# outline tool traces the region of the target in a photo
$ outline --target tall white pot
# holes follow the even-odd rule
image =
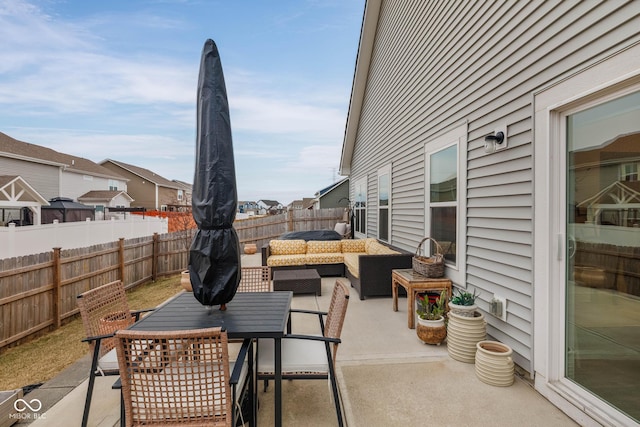
[[[461,316],[451,312],[448,313],[447,337],[447,344],[448,354],[454,359],[466,363],[475,363],[476,347],[477,343],[486,339],[486,322],[482,313],[476,311],[472,317]]]

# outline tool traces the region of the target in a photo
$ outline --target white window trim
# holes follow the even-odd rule
[[[426,142],[424,148],[425,170],[424,180],[425,202],[425,220],[424,224],[425,236],[430,232],[430,204],[429,165],[430,155],[447,147],[457,144],[458,157],[457,194],[457,221],[456,228],[457,232],[456,249],[457,266],[446,264],[445,277],[449,278],[457,287],[466,288],[466,205],[467,193],[466,189],[467,173],[467,126],[466,122]]]
[[[354,218],[354,224],[352,224],[352,228],[355,238],[366,238],[367,226],[368,225],[367,210],[369,208],[368,193],[368,183],[367,176],[365,175],[354,182]],[[365,215],[365,228],[364,233],[357,231],[355,227],[355,220],[357,213],[356,209],[355,204],[356,195],[358,186],[362,184],[364,185],[365,201],[365,209],[364,207]]]
[[[626,425],[635,422],[564,377],[565,358],[564,353],[565,333],[564,314],[566,298],[564,284],[565,264],[563,248],[566,216],[565,188],[555,184],[564,180],[565,174],[566,143],[563,119],[569,111],[602,103],[611,98],[640,90],[640,68],[636,59],[640,56],[640,44],[630,48],[562,81],[534,93],[535,116],[534,167],[534,276],[533,363],[535,374],[535,388],[549,400],[582,425]]]
[[[391,226],[391,217],[392,195],[391,186],[392,182],[391,169],[391,165],[387,165],[377,170],[378,187],[377,200],[377,221],[377,231],[378,239],[387,243],[391,244],[392,237]],[[389,190],[388,199],[388,204],[385,208],[381,208],[379,203],[380,199],[380,177],[386,174],[388,177],[388,192]],[[387,223],[388,237],[386,240],[380,237],[380,229],[379,225],[380,217],[380,209],[386,209],[388,214],[387,215],[388,225]]]

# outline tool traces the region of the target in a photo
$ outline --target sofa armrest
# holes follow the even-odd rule
[[[267,266],[267,260],[270,255],[270,248],[269,243],[267,243],[261,248],[262,258],[262,264],[263,266]]]
[[[370,296],[391,296],[392,292],[391,289],[392,269],[404,269],[412,267],[412,260],[413,254],[404,253],[398,254],[362,255],[359,258],[359,263],[360,299]]]

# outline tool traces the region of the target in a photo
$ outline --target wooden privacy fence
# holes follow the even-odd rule
[[[164,276],[178,273],[188,267],[188,252],[195,230],[189,229],[170,233],[117,241],[83,248],[63,250],[56,248],[49,252],[0,260],[0,350],[25,338],[59,327],[64,320],[78,313],[75,297],[83,292],[114,280],[122,280],[127,288]],[[285,232],[324,229],[333,229],[336,222],[342,220],[343,208],[331,209],[295,211],[285,214],[238,221],[234,224],[239,236],[240,243],[255,243],[260,247],[267,242]]]
[[[167,275],[178,273],[187,267],[191,231],[179,232],[125,240],[83,248],[64,250],[56,248],[51,252],[0,260],[0,349],[29,336],[59,327],[63,320],[78,313],[76,295],[111,281],[122,280],[127,288]]]
[[[282,214],[238,220],[233,224],[236,230],[241,244],[248,243],[255,243],[259,249],[266,244],[272,239],[276,238],[284,233],[296,231],[323,230],[322,229],[333,230],[337,222],[343,221],[344,212],[344,208],[330,208],[328,209],[310,210],[306,209],[296,210],[292,210]]]

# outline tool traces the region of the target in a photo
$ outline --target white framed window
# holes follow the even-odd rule
[[[640,175],[640,162],[636,162],[632,163],[627,163],[620,165],[619,181],[625,181],[630,182],[635,181],[639,181]]]
[[[366,237],[367,197],[367,177],[365,176],[355,181],[354,188],[354,220],[353,229],[356,237]]]
[[[425,225],[426,235],[437,241],[440,245],[445,258],[446,269],[444,274],[460,287],[466,287],[465,274],[466,231],[465,226],[466,222],[464,216],[466,212],[466,159],[467,125],[466,123],[431,140],[425,144]],[[426,244],[423,249],[425,255],[429,255],[437,249]]]
[[[378,239],[385,242],[390,243],[391,239],[391,213],[390,209],[391,203],[391,166],[389,165],[378,170]]]
[[[118,187],[119,181],[111,179],[108,180],[109,191],[117,191],[118,189]]]
[[[179,189],[178,191],[177,189],[177,199],[178,201],[182,201],[183,199],[183,190]]]

